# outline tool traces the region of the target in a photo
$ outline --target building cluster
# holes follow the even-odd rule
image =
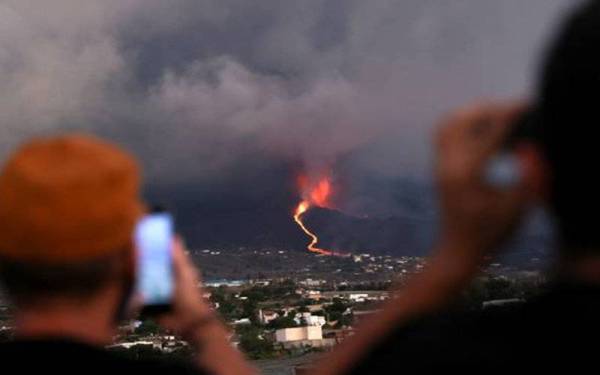
[[[387,291],[393,280],[402,282],[402,277],[419,272],[426,266],[426,260],[416,257],[396,257],[359,254],[349,258],[318,257],[274,250],[248,252],[241,248],[234,261],[241,257],[249,257],[255,260],[264,257],[281,260],[281,271],[287,275],[270,275],[260,272],[249,272],[250,277],[239,272],[232,277],[221,276],[212,278],[203,284],[204,298],[212,301],[214,307],[232,327],[232,345],[243,345],[254,340],[258,347],[276,352],[330,348],[354,333],[353,327],[360,322],[375,319],[381,303],[393,296]],[[492,263],[479,281],[485,288],[487,279],[495,282],[490,291],[496,292],[500,286],[507,292],[495,295],[483,287],[481,309],[523,302],[521,290],[529,285],[533,289],[544,280],[538,272],[520,270],[498,263]],[[181,339],[150,325],[140,326],[140,322],[131,322],[123,331],[111,349],[120,350],[135,350],[144,348],[179,355],[177,351],[187,346]],[[5,303],[0,304],[0,339],[11,335],[10,313]],[[226,261],[225,253],[214,250],[201,250],[195,255]],[[284,267],[294,268],[293,273]]]
[[[292,349],[313,348],[326,348],[334,346],[338,341],[334,338],[323,338],[323,330],[321,326],[317,325],[312,326],[306,326],[280,329],[275,332],[275,345],[279,345],[283,348],[288,350]]]
[[[325,317],[320,315],[313,315],[309,308],[313,308],[316,312],[322,310],[322,306],[307,306],[308,312],[295,312],[296,310],[290,307],[284,308],[278,312],[271,310],[266,310],[260,309],[258,315],[259,322],[265,325],[267,325],[281,316],[286,317],[290,316],[290,314],[295,313],[292,318],[297,325],[308,326],[316,326],[320,327],[324,326],[327,322]]]
[[[107,346],[108,349],[125,349],[127,350],[136,347],[147,347],[167,353],[173,352],[188,345],[186,342],[175,336],[171,335],[152,335],[138,340],[118,341],[111,345]]]
[[[388,299],[390,294],[386,291],[335,291],[312,289],[307,289],[307,287],[317,288],[326,284],[321,280],[306,279],[297,283],[296,293],[301,300],[311,300],[311,303],[300,307],[296,305],[284,306],[277,309],[259,308],[257,315],[258,322],[263,326],[268,327],[273,322],[281,318],[291,318],[297,326],[280,328],[272,332],[267,332],[264,336],[272,341],[275,348],[282,348],[288,350],[314,348],[330,348],[352,334],[353,330],[351,325],[338,325],[339,317],[350,316],[364,320],[378,310],[364,308]],[[346,306],[335,318],[327,313],[327,308],[333,305],[335,300]],[[245,324],[251,324],[250,319],[245,319]],[[239,320],[234,324],[240,324]]]

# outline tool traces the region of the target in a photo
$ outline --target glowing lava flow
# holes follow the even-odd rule
[[[302,219],[303,215],[313,206],[322,207],[330,207],[329,199],[332,191],[330,180],[326,177],[322,178],[315,184],[310,184],[306,176],[300,176],[298,182],[304,198],[298,205],[294,213],[293,217],[295,221],[305,234],[310,237],[311,241],[307,247],[308,250],[314,253],[331,256],[346,256],[348,255],[339,253],[329,250],[317,247],[319,240],[316,234],[309,230],[304,223]]]
[[[307,247],[308,250],[312,252],[324,255],[335,255],[334,252],[316,247],[316,245],[318,242],[318,237],[308,229],[307,229],[302,220],[302,216],[310,207],[311,205],[308,201],[304,200],[300,202],[295,211],[294,218],[295,221],[306,234],[311,238],[311,242]]]

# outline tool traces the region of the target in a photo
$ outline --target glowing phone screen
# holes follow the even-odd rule
[[[143,300],[144,305],[162,305],[170,303],[173,291],[172,258],[173,221],[171,216],[167,213],[155,213],[142,218],[137,225],[135,232],[135,240],[138,253],[137,260],[137,290]]]

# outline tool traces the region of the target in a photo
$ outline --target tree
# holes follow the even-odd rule
[[[286,316],[280,316],[277,318],[269,322],[268,326],[267,326],[269,329],[273,329],[278,330],[276,329],[291,328],[296,327],[298,326],[294,318],[295,315],[289,314]]]
[[[348,314],[342,314],[337,321],[336,328],[339,328],[348,327],[352,325],[354,321],[354,318],[352,313]]]
[[[257,302],[250,299],[249,299],[244,302],[244,303],[242,307],[242,316],[248,318],[254,323],[258,322],[257,321]]]
[[[351,325],[352,321],[352,316],[348,317],[349,314],[345,314],[348,309],[348,306],[345,302],[338,298],[336,298],[331,305],[324,307],[326,319],[330,322],[338,322],[336,326],[344,325],[342,326],[347,326]]]
[[[142,335],[142,336],[151,335],[156,335],[160,333],[161,332],[161,328],[154,320],[150,319],[145,319],[147,320],[142,321],[140,325],[140,326],[135,329],[135,334]]]
[[[237,307],[235,303],[234,303],[229,300],[225,300],[219,304],[218,312],[226,319],[232,319],[236,318],[236,313],[235,315],[236,309]]]
[[[260,328],[253,326],[245,326],[236,330],[240,338],[240,349],[246,353],[251,359],[262,359],[272,357],[274,353],[273,344],[265,338],[261,336],[262,331]]]
[[[346,311],[348,307],[348,305],[338,298],[335,298],[332,304],[324,308],[326,311],[331,313],[334,312],[342,313]]]

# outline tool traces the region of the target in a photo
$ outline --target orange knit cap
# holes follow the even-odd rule
[[[123,249],[131,243],[133,228],[143,208],[139,197],[140,183],[140,174],[137,162],[131,155],[116,146],[94,137],[83,135],[69,135],[52,138],[36,139],[22,146],[8,161],[0,173],[0,256],[13,260],[49,264],[63,264],[90,260]]]

